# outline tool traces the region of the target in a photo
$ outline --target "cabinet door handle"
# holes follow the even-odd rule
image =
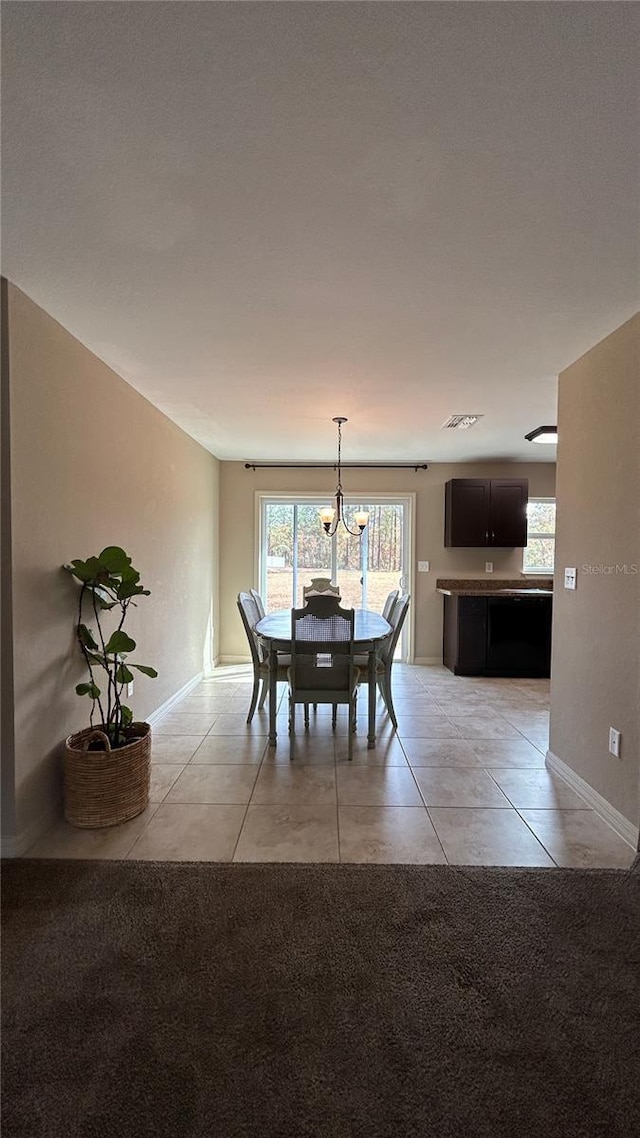
[[[488,528],[485,533],[485,542],[488,546],[489,542],[489,538],[490,536]]]

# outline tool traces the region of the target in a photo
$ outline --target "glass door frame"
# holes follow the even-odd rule
[[[255,586],[263,596],[267,593],[266,533],[265,518],[267,504],[278,503],[325,506],[327,502],[327,495],[307,492],[276,492],[254,491],[254,578]],[[414,599],[414,570],[416,492],[393,493],[376,493],[345,496],[345,504],[350,505],[380,505],[397,504],[403,506],[403,567],[402,586]],[[414,657],[414,622],[415,604],[411,604],[400,638],[400,662],[411,663]],[[334,581],[337,576],[337,543],[331,538],[331,577]]]

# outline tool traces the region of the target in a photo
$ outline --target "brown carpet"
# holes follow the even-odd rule
[[[385,866],[318,866],[16,861],[3,864],[4,1080],[3,1138],[302,1138],[404,1138],[412,1136],[435,1138],[628,1138],[640,1128],[640,875],[614,870],[560,870]]]

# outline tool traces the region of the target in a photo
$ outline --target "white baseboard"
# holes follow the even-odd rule
[[[156,723],[179,703],[201,682],[204,677],[204,672],[199,672],[180,689],[171,696],[158,708],[151,715],[147,716],[146,721],[152,726]]]
[[[17,835],[4,834],[0,840],[0,856],[9,858],[20,857],[57,821],[61,819],[61,807],[59,802],[51,805],[50,809]],[[204,674],[201,671],[170,697],[145,720],[152,726],[173,708],[200,683]]]
[[[440,666],[443,664],[443,660],[442,656],[434,656],[432,657],[415,657],[413,662],[417,665],[436,666]]]
[[[628,820],[601,795],[561,759],[552,752],[548,750],[545,757],[546,766],[561,777],[600,817],[612,827],[617,834],[635,850],[638,850],[639,834],[639,829]]]

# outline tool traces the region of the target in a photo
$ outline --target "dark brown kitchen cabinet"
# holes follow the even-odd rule
[[[445,485],[445,547],[524,547],[527,543],[527,519],[528,479],[451,479]]]
[[[457,675],[483,675],[486,667],[487,613],[487,600],[483,597],[472,597],[444,596],[444,622],[443,659],[444,665]]]
[[[550,676],[552,613],[552,595],[541,597],[519,596],[499,597],[444,596],[444,611],[443,659],[445,666],[457,675],[476,675],[514,677],[546,677]]]

